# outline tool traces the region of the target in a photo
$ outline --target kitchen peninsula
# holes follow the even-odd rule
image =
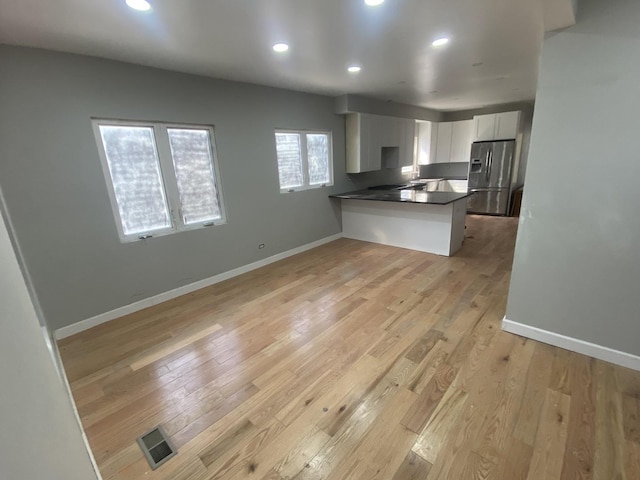
[[[411,189],[390,189],[386,190],[363,190],[330,196],[342,200],[342,225],[344,237],[437,254],[447,256],[451,256],[461,248],[464,237],[467,193],[447,192],[433,192]]]

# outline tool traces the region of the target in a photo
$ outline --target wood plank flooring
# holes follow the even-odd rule
[[[517,224],[517,219],[468,216],[464,249],[451,258],[343,239],[199,291],[97,327],[58,343],[83,425],[104,479],[260,479],[467,480],[640,479],[640,373],[501,332]],[[150,470],[134,439],[157,424],[162,424],[178,448],[179,454],[155,471]]]

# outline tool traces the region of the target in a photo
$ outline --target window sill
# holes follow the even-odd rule
[[[333,186],[333,183],[330,183],[326,184],[306,186],[294,187],[286,189],[280,189],[280,193],[293,193],[310,190],[314,190],[318,189],[327,188]]]
[[[167,236],[186,232],[207,229],[221,226],[227,224],[226,219],[214,221],[213,223],[208,222],[201,224],[197,224],[189,226],[185,226],[178,229],[169,229],[149,232],[120,238],[120,242],[124,244],[131,243],[135,243],[141,241],[146,241],[154,238]]]

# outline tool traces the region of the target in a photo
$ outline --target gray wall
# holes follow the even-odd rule
[[[469,162],[454,162],[452,163],[436,163],[425,165],[419,165],[419,174],[420,178],[439,178],[462,179],[468,179]]]
[[[70,399],[55,369],[52,358],[46,347],[44,332],[40,327],[15,255],[3,219],[0,215],[0,326],[2,330],[0,337],[0,350],[2,357],[0,364],[0,383],[3,387],[0,396],[0,477],[7,480],[36,479],[65,480],[88,480],[97,478],[84,442],[78,422],[74,415]]]
[[[427,108],[388,101],[384,101],[358,95],[349,94],[335,98],[335,112],[340,114],[353,113],[363,113],[383,115],[439,122],[442,121],[443,115],[441,112]]]
[[[640,269],[640,224],[638,220],[640,164],[638,157],[638,114],[640,107],[640,32],[638,28],[640,4],[637,0],[581,0],[577,25],[549,37],[544,42],[527,178],[522,208],[506,316],[510,320],[640,356],[640,327],[638,308]]]
[[[521,110],[527,115],[532,116],[533,112],[534,102],[522,102],[512,103],[493,105],[481,108],[466,110],[443,112],[443,122],[457,121],[473,119],[474,115],[481,115]]]
[[[0,182],[18,242],[48,325],[55,329],[340,232],[340,205],[327,199],[329,194],[401,178],[400,169],[349,176],[345,174],[344,116],[335,114],[333,98],[205,78],[88,57],[0,45],[0,64],[4,65],[0,81]],[[90,117],[99,117],[214,124],[228,225],[123,244],[119,241],[90,123]],[[327,129],[333,131],[335,187],[280,195],[279,191],[273,130],[277,127]],[[259,243],[267,244],[263,251],[256,248]]]

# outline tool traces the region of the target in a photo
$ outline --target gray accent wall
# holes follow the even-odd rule
[[[3,360],[0,364],[0,383],[3,387],[0,396],[0,477],[7,480],[36,479],[63,480],[86,480],[97,479],[77,418],[74,414],[71,399],[57,373],[50,353],[47,349],[45,338],[46,332],[40,327],[13,249],[4,220],[0,215],[0,326],[0,350]]]
[[[534,100],[530,102],[518,102],[493,105],[475,109],[443,112],[443,122],[457,121],[473,119],[474,115],[481,115],[521,110],[525,116],[532,116],[533,114]]]
[[[194,76],[95,58],[18,47],[0,46],[0,106],[0,183],[17,240],[49,328],[53,330],[341,232],[339,203],[330,200],[327,195],[404,178],[399,169],[346,176],[344,117],[334,113],[334,98]],[[228,224],[125,244],[119,240],[91,126],[91,117],[178,122],[214,125]],[[274,139],[274,128],[325,129],[333,132],[334,187],[280,195]],[[260,242],[267,246],[259,251]]]
[[[436,163],[425,165],[419,165],[419,178],[437,178],[460,179],[468,179],[469,162],[454,162],[450,163]]]
[[[638,139],[638,117],[640,110],[640,30],[638,26],[640,3],[636,0],[581,0],[577,24],[544,40],[529,159],[506,316],[509,320],[635,355],[640,355],[640,323],[638,309],[640,286],[640,223],[638,219],[640,166]]]
[[[364,113],[391,116],[421,120],[434,121],[438,122],[442,120],[443,114],[439,111],[417,106],[376,99],[359,95],[347,94],[335,98],[335,111],[340,114],[353,113]]]

